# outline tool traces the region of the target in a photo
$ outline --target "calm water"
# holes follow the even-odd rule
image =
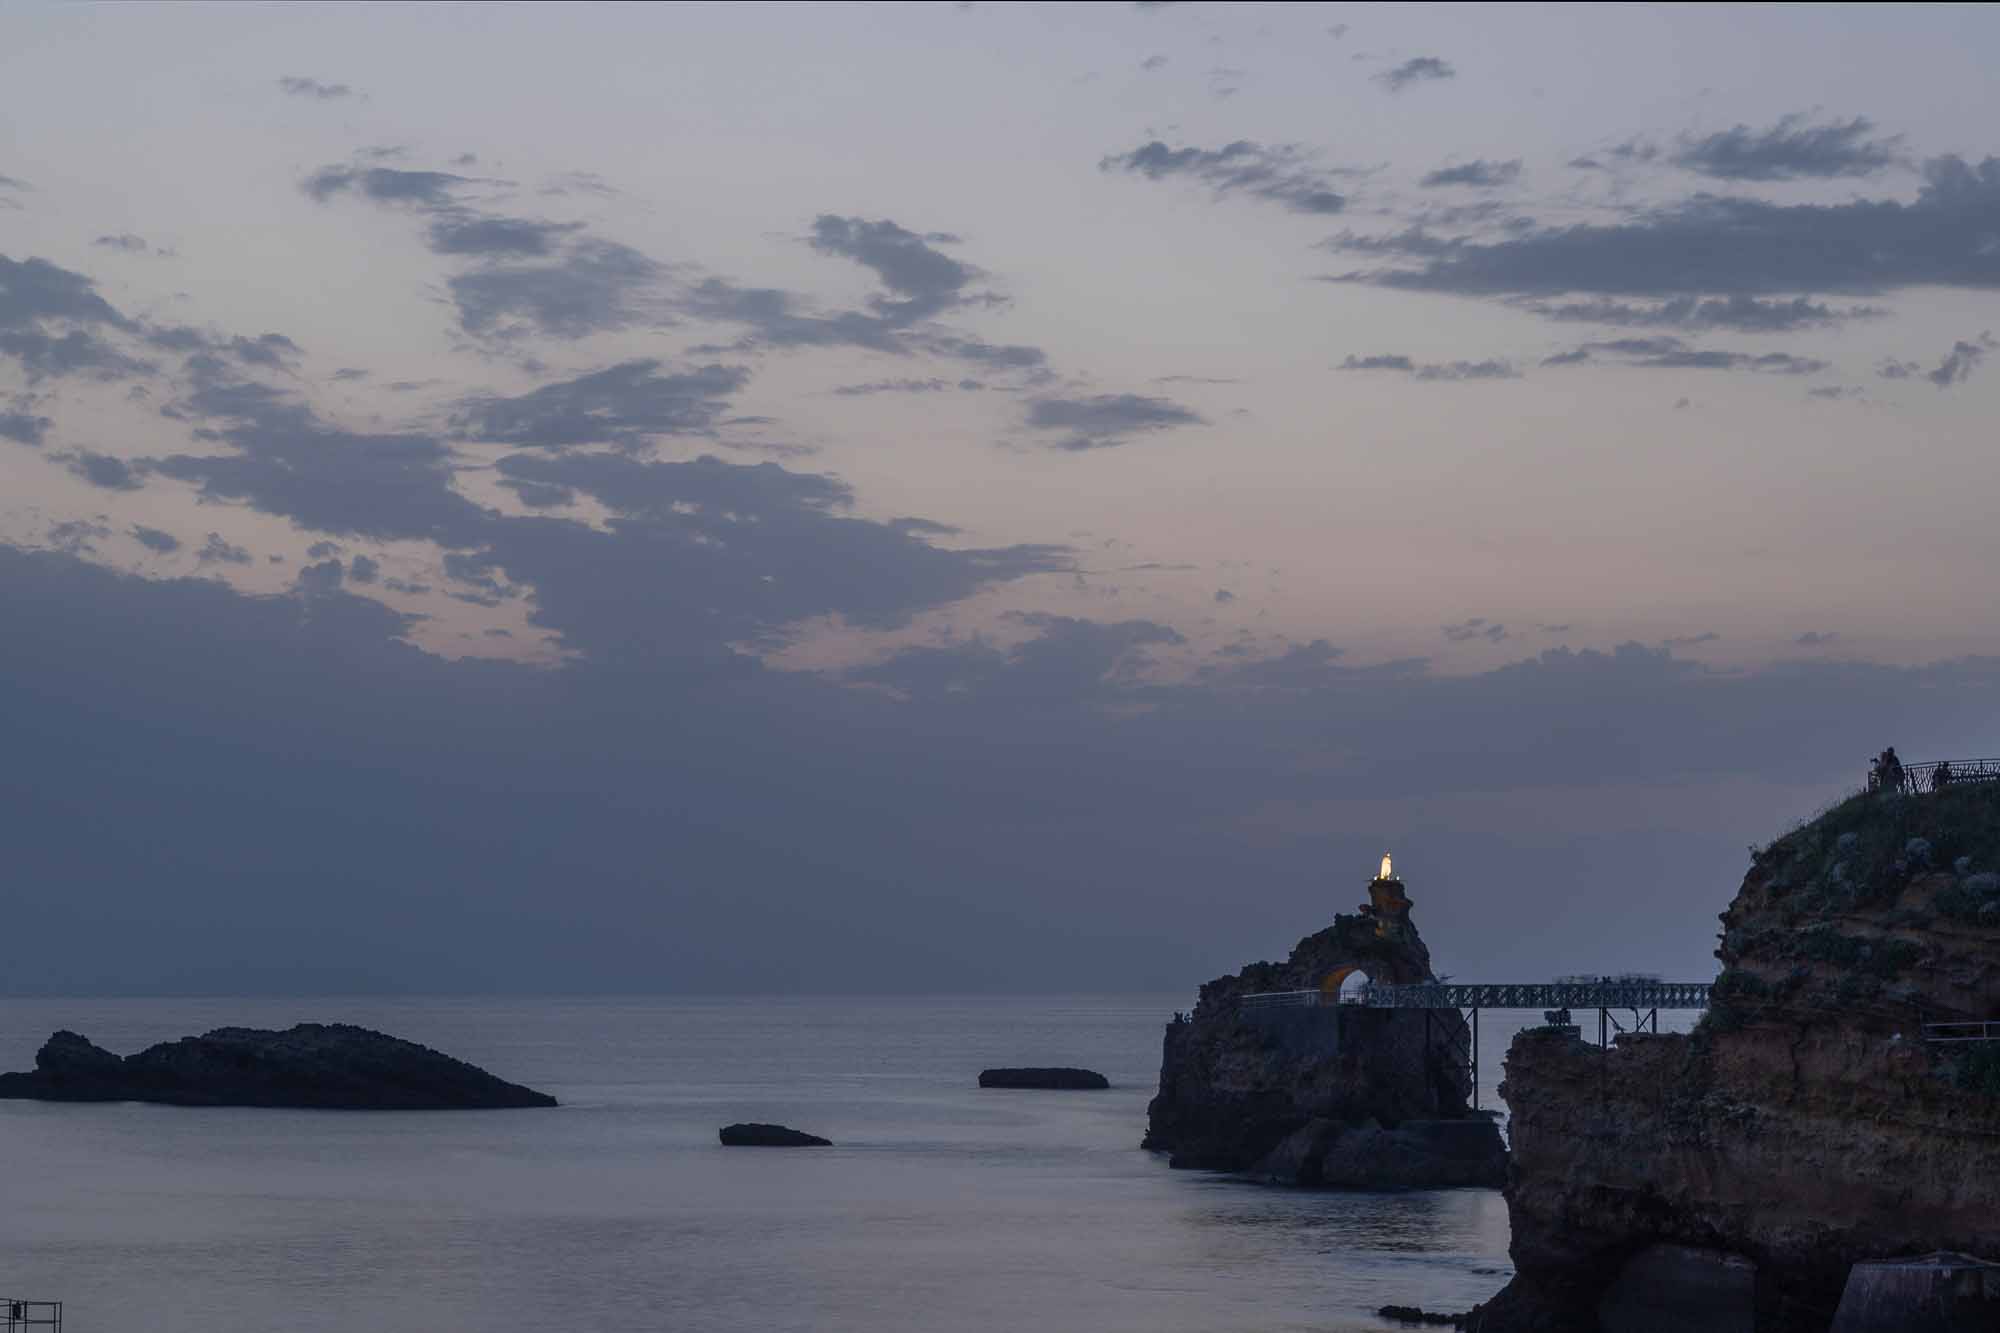
[[[220,1025],[349,1020],[432,1045],[560,1097],[560,1110],[452,1113],[348,1113],[0,1103],[0,1294],[66,1301],[69,1333],[504,1330],[907,1333],[1259,1333],[1387,1328],[1370,1313],[1388,1301],[1456,1311],[1493,1294],[1508,1276],[1506,1212],[1498,1193],[1468,1190],[1384,1194],[1284,1191],[1168,1168],[1136,1147],[1155,1080],[1162,1022],[1189,996],[1158,997],[708,1000],[0,1000],[0,1068],[25,1069],[48,1032],[66,1025],[119,1052]],[[982,1066],[1031,1063],[1087,1065],[1111,1077],[1111,1093],[980,1092],[973,1081]],[[805,1153],[721,1149],[714,1132],[730,1120],[773,1120],[832,1137],[839,1146]],[[1486,1020],[1487,1104],[1512,1022]]]

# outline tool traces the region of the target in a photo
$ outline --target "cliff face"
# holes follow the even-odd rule
[[[2000,1019],[2000,783],[1929,794],[1856,797],[1759,853],[1723,920],[1714,1006],[1693,1035],[1624,1036],[1608,1054],[1558,1033],[1524,1032],[1509,1051],[1503,1094],[1510,1108],[1513,1155],[1507,1187],[1517,1278],[1468,1324],[1475,1330],[1613,1330],[1621,1276],[1666,1245],[1698,1248],[1719,1264],[1755,1265],[1746,1289],[1758,1331],[1822,1333],[1830,1324],[1851,1264],[1944,1249],[2000,1256],[2000,1044],[1944,1046],[1924,1042],[1924,1022]]]
[[[1168,1026],[1164,1041],[1160,1089],[1150,1105],[1145,1148],[1171,1153],[1172,1166],[1242,1171],[1286,1183],[1369,1186],[1499,1184],[1505,1150],[1490,1120],[1468,1115],[1469,1082],[1463,1064],[1443,1056],[1446,1046],[1469,1039],[1456,1011],[1382,1010],[1334,1004],[1270,1009],[1244,1008],[1241,997],[1264,992],[1337,990],[1340,980],[1357,969],[1381,984],[1431,980],[1428,952],[1410,918],[1410,903],[1399,880],[1378,880],[1370,886],[1371,903],[1300,942],[1284,964],[1260,962],[1203,985],[1193,1014]]]

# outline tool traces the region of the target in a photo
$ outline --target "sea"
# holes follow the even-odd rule
[[[0,1297],[64,1302],[65,1333],[426,1333],[555,1330],[609,1333],[1299,1333],[1396,1328],[1373,1313],[1391,1303],[1458,1312],[1495,1293],[1510,1276],[1506,1207],[1495,1190],[1309,1191],[1256,1185],[1223,1174],[1177,1171],[1139,1147],[1167,1020],[1191,995],[1059,997],[0,999],[0,1069],[26,1069],[51,1031],[68,1027],[119,1053],[219,1026],[349,1021],[428,1045],[560,1098],[558,1110],[397,1113],[0,1102]],[[980,1091],[977,1072],[998,1065],[1077,1065],[1108,1075],[1108,1092]],[[829,1150],[722,1149],[716,1131],[733,1121],[774,1121],[833,1139]],[[1482,1018],[1482,1102],[1493,1107],[1506,1040],[1529,1014]]]

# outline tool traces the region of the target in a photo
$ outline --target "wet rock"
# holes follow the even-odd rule
[[[720,1142],[725,1146],[776,1147],[805,1147],[832,1146],[830,1140],[779,1125],[763,1123],[737,1123],[723,1127],[719,1132]]]
[[[40,1048],[34,1072],[0,1074],[0,1098],[82,1102],[137,1101],[189,1106],[234,1106],[393,1110],[526,1108],[556,1106],[555,1099],[423,1046],[352,1025],[301,1024],[283,1031],[231,1027],[156,1045],[122,1059],[71,1031],[58,1031]]]
[[[1087,1069],[1064,1067],[989,1068],[980,1073],[977,1084],[982,1088],[1076,1090],[1103,1090],[1111,1086],[1104,1075]]]

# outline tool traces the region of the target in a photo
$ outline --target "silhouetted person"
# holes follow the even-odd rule
[[[1879,788],[1885,791],[1901,791],[1905,784],[1905,770],[1893,746],[1885,749],[1877,762]]]
[[[1941,761],[1933,771],[1931,785],[1931,789],[1935,792],[1944,790],[1955,778],[1949,761]]]

